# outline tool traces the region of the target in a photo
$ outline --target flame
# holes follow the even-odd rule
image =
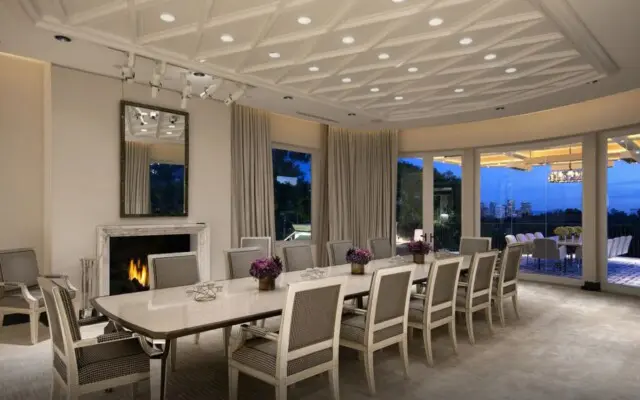
[[[144,286],[148,286],[148,269],[146,265],[141,263],[140,258],[135,263],[133,259],[130,259],[128,276],[130,280],[136,279],[140,284]]]

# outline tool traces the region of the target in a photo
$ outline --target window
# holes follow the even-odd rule
[[[459,247],[461,232],[461,196],[462,168],[461,170],[462,157],[458,156],[440,156],[434,158],[433,164],[434,172],[433,181],[434,231],[434,240],[436,248],[457,251]]]
[[[311,191],[311,163],[312,155],[308,153],[274,148],[272,152],[274,185],[275,227],[277,241],[305,240],[311,240],[311,208],[312,204]]]
[[[397,175],[396,221],[396,243],[399,247],[399,251],[402,252],[401,246],[413,239],[417,229],[422,231],[423,221],[423,198],[422,194],[423,188],[423,158],[406,158],[398,158]]]
[[[185,170],[184,165],[180,164],[160,163],[154,162],[150,164],[150,195],[151,213],[163,215],[180,214],[184,212],[183,205],[185,204],[184,199],[185,187]]]

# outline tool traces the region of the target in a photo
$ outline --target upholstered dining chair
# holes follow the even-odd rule
[[[38,284],[39,272],[35,250],[28,248],[0,250],[0,328],[2,328],[4,314],[24,314],[29,316],[30,324],[30,339],[32,344],[37,344],[39,335],[39,323],[40,315],[46,311],[44,299]],[[55,279],[66,287],[72,300],[76,297],[77,290],[66,275],[46,275],[47,278]]]
[[[326,243],[328,256],[329,265],[332,266],[344,264],[346,263],[346,254],[349,249],[353,247],[353,243],[348,240],[343,240],[339,241],[330,241]]]
[[[492,291],[492,299],[497,308],[501,326],[505,327],[504,300],[511,297],[516,316],[519,320],[518,305],[518,299],[517,284],[520,266],[520,262],[524,249],[524,245],[520,243],[507,244],[503,252],[498,275]]]
[[[272,237],[241,237],[240,242],[240,247],[244,248],[247,247],[258,247],[266,250],[266,257],[270,257],[272,254]]]
[[[526,233],[525,236],[529,242],[532,242],[535,238],[536,240],[536,238],[535,234],[531,233]]]
[[[608,239],[607,242],[607,258],[611,258],[613,257],[612,253],[613,245],[613,239]]]
[[[476,253],[472,260],[469,272],[469,278],[468,282],[458,282],[463,292],[456,297],[456,312],[465,313],[468,335],[470,344],[475,344],[475,340],[473,328],[473,313],[484,310],[489,330],[493,335],[492,315],[491,310],[491,299],[495,266],[498,255],[498,251],[489,251],[491,252]]]
[[[366,377],[370,394],[374,395],[376,391],[374,373],[373,356],[375,351],[398,343],[403,362],[405,377],[408,377],[408,361],[407,332],[408,310],[414,269],[413,265],[379,269],[374,272],[369,293],[369,305],[366,310],[344,305],[347,312],[343,317],[340,333],[340,345],[364,353]]]
[[[448,325],[449,334],[454,351],[457,355],[457,344],[455,322],[455,311],[459,277],[464,257],[454,257],[435,261],[430,268],[425,295],[419,294],[413,294],[409,305],[408,320],[408,325],[410,333],[412,329],[422,329],[425,350],[428,364],[433,367],[433,358],[431,336],[431,330],[441,326]],[[410,334],[409,337],[414,337]]]
[[[383,238],[378,238],[368,239],[368,246],[369,250],[373,253],[373,259],[375,260],[389,258],[393,257],[391,242],[389,238]]]
[[[70,292],[50,279],[38,277],[37,281],[42,291],[46,306],[53,349],[53,374],[52,399],[60,398],[61,391],[64,387],[68,399],[76,399],[85,394],[104,390],[123,385],[132,385],[134,398],[137,390],[137,382],[150,380],[150,349],[146,347],[144,340],[128,332],[118,332],[87,339],[82,338],[77,318],[73,306]]]
[[[340,320],[343,306],[346,278],[342,276],[296,283],[289,285],[278,334],[253,326],[242,325],[242,343],[231,351],[228,361],[229,375],[229,400],[236,400],[238,396],[238,380],[240,371],[276,387],[276,400],[286,400],[288,386],[313,376],[328,372],[333,399],[339,400],[339,380],[338,367]]]
[[[505,235],[505,240],[507,244],[513,243],[517,243],[518,242],[515,236],[510,234],[509,235]]]
[[[619,237],[617,250],[616,252],[616,256],[620,256],[624,254],[624,247],[626,240],[626,236],[623,236]]]
[[[611,251],[609,255],[609,257],[616,257],[619,255],[618,250],[620,246],[621,237],[617,237],[613,238],[613,239]]]
[[[624,243],[622,249],[622,255],[627,255],[629,252],[632,239],[632,236],[629,235],[629,236],[624,237]]]
[[[459,254],[472,256],[476,253],[489,251],[491,247],[491,237],[461,237],[460,241]]]
[[[544,235],[540,232],[535,232],[534,234],[534,238],[544,238]]]
[[[201,281],[197,256],[197,252],[182,252],[180,253],[152,254],[148,255],[149,278],[149,286],[150,290],[161,289],[193,285]],[[171,343],[171,368],[175,372],[177,360],[177,339]],[[199,343],[200,334],[195,334],[195,344]],[[165,341],[155,341],[154,339],[153,344],[163,345]]]
[[[246,247],[244,248],[237,248],[229,249],[224,251],[225,259],[227,266],[227,275],[228,279],[234,279],[250,277],[250,272],[251,263],[257,259],[268,257],[268,253],[265,249],[258,247]]]
[[[282,247],[282,250],[284,266],[287,271],[299,271],[314,267],[313,253],[312,246],[308,244],[289,244]]]

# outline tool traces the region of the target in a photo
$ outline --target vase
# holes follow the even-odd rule
[[[263,278],[259,278],[258,281],[259,285],[259,290],[264,291],[275,290],[275,278],[271,277],[265,277]]]
[[[424,264],[425,262],[425,254],[421,253],[414,253],[413,256],[413,263],[418,264]]]
[[[351,265],[351,274],[358,275],[364,275],[365,269],[365,265],[361,264],[353,263]]]

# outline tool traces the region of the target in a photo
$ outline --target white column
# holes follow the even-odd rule
[[[607,250],[608,228],[608,210],[607,197],[608,183],[607,179],[608,173],[608,146],[607,137],[603,134],[594,134],[596,145],[596,179],[595,192],[597,204],[596,244],[595,265],[596,281],[607,282],[607,274],[608,254]]]
[[[422,190],[423,198],[423,230],[426,235],[427,241],[434,230],[434,181],[433,156],[425,155],[423,157],[423,192]]]
[[[583,246],[583,280],[587,282],[595,282],[599,281],[599,276],[597,271],[598,259],[599,234],[599,219],[598,215],[599,207],[599,192],[604,193],[606,203],[606,189],[598,191],[599,159],[598,137],[594,134],[584,136],[582,147],[583,188],[582,201],[582,224],[583,230],[582,239],[585,246]]]
[[[463,151],[462,162],[462,185],[461,208],[461,228],[462,236],[480,236],[480,184],[479,180],[480,166],[480,158],[474,149],[467,149]]]

